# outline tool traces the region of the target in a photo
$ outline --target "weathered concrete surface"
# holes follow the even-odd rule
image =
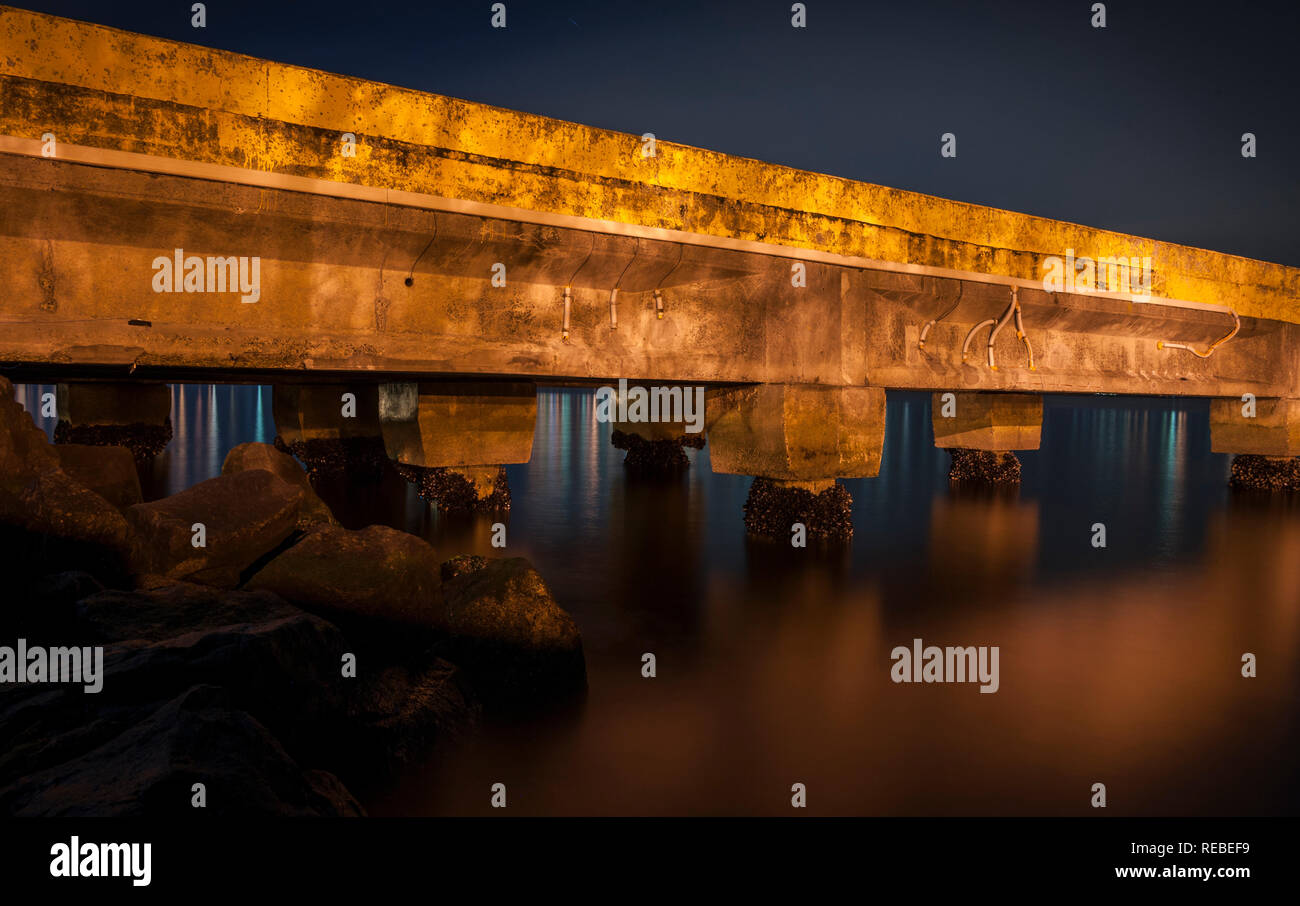
[[[379,385],[378,392],[379,417],[387,453],[396,462],[421,467],[480,467],[527,463],[531,456],[537,409],[535,386],[530,382],[469,382],[432,384],[400,383]]]
[[[1247,404],[1240,399],[1215,399],[1210,402],[1211,452],[1245,454],[1272,457],[1300,457],[1300,399],[1270,399],[1260,398],[1255,400],[1253,417],[1246,416]]]
[[[0,254],[8,279],[0,360],[27,364],[132,365],[140,369],[257,369],[860,385],[907,388],[1300,397],[1299,269],[809,173],[660,141],[654,157],[643,157],[637,137],[6,8],[0,11],[0,144],[9,151],[0,172]],[[1241,333],[1206,359],[1156,345],[1161,340],[1209,345],[1233,326],[1225,313],[1022,288],[1025,327],[1039,361],[1032,373],[1013,331],[1002,331],[995,346],[997,370],[960,358],[961,340],[973,325],[1005,308],[1008,289],[975,278],[1040,281],[1046,261],[1067,251],[1090,257],[1151,257],[1154,296],[1231,307],[1243,317]],[[258,304],[242,304],[234,293],[154,294],[151,261],[180,247],[193,254],[261,257],[262,295]],[[570,340],[561,342],[561,286],[573,284]],[[31,146],[52,129],[64,152],[45,160]],[[805,256],[807,286],[793,287],[789,256]],[[608,295],[619,284],[618,329],[609,329]],[[356,157],[339,154],[343,132],[357,135]],[[956,304],[920,349],[919,331]],[[657,319],[651,291],[665,287],[666,316]],[[507,265],[507,285],[490,284],[496,262]],[[928,267],[929,274],[888,272],[888,267]]]
[[[287,383],[274,385],[272,395],[273,417],[278,435],[288,444],[320,440],[332,441],[353,438],[379,438],[382,434],[379,422],[378,388],[372,384],[300,384]]]
[[[624,466],[642,472],[670,472],[690,467],[690,461],[683,448],[702,449],[705,444],[704,421],[704,387],[629,382],[609,389],[615,391],[610,395],[611,445],[626,452]],[[619,420],[619,414],[626,416],[626,420]]]
[[[936,447],[999,452],[1019,450],[1036,450],[1040,447],[1043,412],[1043,401],[1041,395],[1001,393],[961,393],[953,393],[951,418],[944,415],[948,408],[944,400],[946,394],[934,393],[932,400],[932,422]]]
[[[717,473],[751,475],[788,482],[820,482],[813,492],[824,490],[824,481],[836,478],[875,477],[880,469],[885,425],[885,391],[871,387],[830,387],[814,385],[763,385],[710,391],[706,397],[706,417],[712,469]]]
[[[54,435],[55,443],[110,447],[121,446],[128,448],[137,461],[145,461],[161,453],[172,438],[173,431],[170,419],[171,389],[164,383],[142,382],[83,382],[58,384],[56,390],[57,423]]]
[[[53,447],[62,469],[77,482],[99,495],[120,509],[143,502],[142,490],[134,458],[129,449],[124,447],[60,444]]]
[[[38,122],[52,128],[65,142],[287,173],[601,219],[819,249],[832,242],[854,255],[893,261],[909,260],[1033,279],[1041,277],[1040,258],[1072,248],[1081,256],[1152,256],[1157,294],[1210,302],[1232,295],[1245,316],[1287,318],[1278,290],[1297,296],[1300,277],[1294,269],[779,166],[658,140],[655,157],[642,157],[640,137],[24,11],[0,11],[0,74],[5,94],[0,132],[39,138]],[[358,136],[356,158],[338,154],[339,136],[346,131]]]
[[[272,395],[273,418],[277,429],[276,447],[302,461],[311,475],[348,473],[375,476],[381,474],[386,462],[379,418],[378,387],[374,384],[316,384],[284,383],[274,385]]]
[[[92,425],[161,425],[169,418],[171,407],[171,389],[165,384],[146,382],[85,382],[81,383],[60,383],[56,389],[56,405],[59,419],[73,426]]]

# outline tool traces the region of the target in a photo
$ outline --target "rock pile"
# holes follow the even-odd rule
[[[550,702],[585,690],[585,666],[579,630],[526,560],[439,556],[422,538],[379,525],[355,531],[341,527],[292,457],[266,444],[243,444],[231,451],[219,476],[162,500],[143,502],[129,451],[50,446],[0,377],[0,538],[13,579],[8,603],[0,613],[0,643],[103,648],[102,692],[89,694],[78,684],[0,684],[0,813],[20,815],[192,814],[192,785],[202,782],[210,814],[355,815],[364,812],[343,781],[383,773],[473,729],[485,709],[506,711]]]

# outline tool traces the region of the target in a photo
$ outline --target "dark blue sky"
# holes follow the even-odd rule
[[[507,29],[489,27],[491,1],[409,3],[210,0],[206,30],[190,27],[190,0],[99,2],[16,0],[20,5],[61,15],[594,125],[827,173],[1300,266],[1300,76],[1300,3],[1107,2],[1107,29],[1090,27],[1092,0],[847,2],[807,0],[808,28],[790,27],[790,0],[738,2],[507,2]],[[956,133],[958,158],[940,158],[940,134]],[[1257,134],[1258,158],[1241,158],[1241,133]]]

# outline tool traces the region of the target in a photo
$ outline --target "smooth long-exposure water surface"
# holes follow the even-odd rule
[[[1210,453],[1206,402],[1088,397],[1047,398],[1040,451],[1022,453],[1023,483],[1013,494],[954,493],[947,479],[948,455],[933,447],[928,394],[891,393],[880,477],[843,482],[854,499],[852,542],[805,548],[747,538],[741,518],[750,478],[711,474],[707,446],[677,478],[649,479],[626,473],[607,424],[596,422],[593,390],[542,389],[531,462],[507,467],[513,497],[507,554],[529,557],[582,630],[591,690],[578,712],[494,727],[373,788],[356,790],[373,814],[486,814],[493,782],[507,783],[511,814],[790,814],[791,784],[807,784],[809,812],[839,814],[1088,814],[1093,783],[1106,783],[1110,814],[1294,814],[1300,800],[1294,753],[1300,740],[1300,505],[1294,496],[1242,494],[1226,488],[1230,457]],[[174,441],[154,465],[145,495],[164,496],[216,475],[232,445],[274,439],[269,387],[176,385],[173,403]],[[401,483],[326,486],[321,493],[350,528],[379,521],[420,533],[442,554],[501,555],[489,544],[491,517],[443,516]],[[1000,646],[1000,690],[982,695],[974,684],[893,684],[890,651],[916,638],[932,645]],[[42,387],[27,385],[18,397],[36,412]],[[1258,678],[1242,678],[1241,657],[1258,656]],[[657,678],[640,676],[645,652],[657,655]],[[1093,548],[1093,524],[1106,525],[1107,547]]]

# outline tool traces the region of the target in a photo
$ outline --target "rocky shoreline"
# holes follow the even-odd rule
[[[88,695],[79,684],[0,683],[0,732],[9,742],[0,758],[0,814],[81,816],[196,813],[196,784],[203,785],[204,811],[217,814],[360,815],[365,811],[345,785],[388,774],[471,731],[486,717],[570,702],[586,690],[581,634],[529,562],[520,558],[443,556],[421,538],[380,525],[352,531],[340,526],[294,457],[268,444],[243,444],[228,453],[221,475],[159,501],[143,501],[130,450],[49,443],[0,377],[0,540],[10,592],[0,617],[0,645],[103,646],[103,691]]]

